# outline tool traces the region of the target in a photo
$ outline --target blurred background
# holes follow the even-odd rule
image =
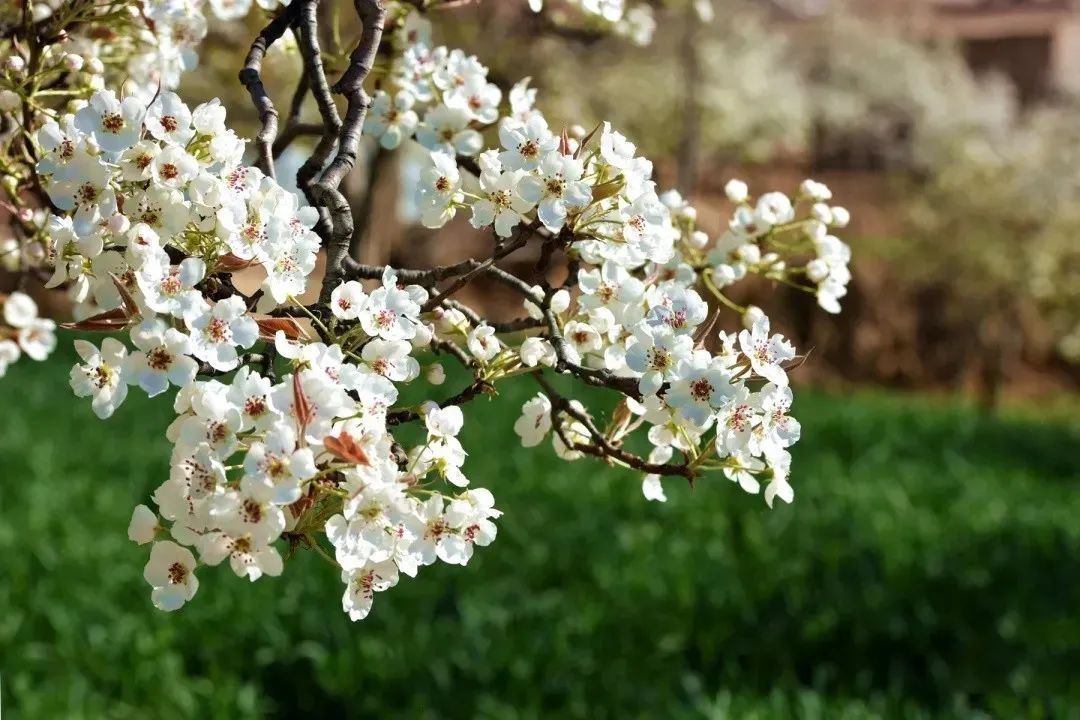
[[[731,176],[749,181],[753,193],[794,189],[804,176],[825,182],[852,214],[853,280],[840,317],[824,315],[805,294],[763,284],[738,287],[734,300],[759,304],[810,359],[794,374],[803,438],[793,453],[794,504],[772,510],[719,479],[669,489],[665,506],[643,501],[636,476],[587,461],[563,464],[547,449],[520,451],[510,426],[533,386],[511,382],[466,414],[467,473],[492,489],[505,513],[498,541],[464,568],[436,567],[382,595],[369,619],[354,625],[339,611],[339,579],[319,558],[300,554],[282,578],[241,585],[227,569],[203,570],[198,598],[180,614],[162,615],[152,608],[140,574],[145,552],[125,539],[128,517],[167,473],[169,404],[133,397],[108,424],[68,398],[69,337],[45,364],[20,363],[6,380],[0,431],[0,684],[8,713],[27,718],[244,717],[583,718],[1080,718],[1080,464],[1080,1],[1066,0],[653,0],[651,45],[598,32],[552,0],[547,15],[533,15],[523,1],[483,0],[437,15],[435,41],[477,54],[503,88],[529,75],[552,125],[590,128],[607,118],[655,161],[660,184],[691,197],[710,236],[722,232],[731,211],[722,187]],[[414,268],[482,253],[488,242],[460,218],[436,234],[415,225],[411,198],[418,156],[406,148],[388,154],[369,145],[347,185],[357,219],[356,257]],[[234,76],[259,20],[215,27],[181,94],[192,102],[222,95],[237,131],[253,135],[252,112]],[[297,57],[273,50],[264,73],[281,108],[295,85]],[[469,300],[499,318],[520,315],[519,303],[481,285]],[[515,270],[528,277],[536,259],[523,255]],[[281,165],[305,157],[299,143]]]

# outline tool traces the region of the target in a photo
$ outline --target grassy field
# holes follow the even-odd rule
[[[1080,717],[1080,429],[1065,422],[991,418],[940,403],[868,394],[842,398],[803,393],[795,403],[805,436],[795,453],[796,504],[770,511],[720,477],[693,489],[671,485],[666,506],[643,501],[637,477],[587,461],[558,464],[549,451],[520,452],[509,425],[531,385],[508,385],[500,402],[481,401],[466,422],[467,474],[493,490],[505,515],[498,540],[466,568],[434,567],[379,597],[371,618],[353,625],[340,610],[338,578],[325,562],[306,553],[289,562],[284,577],[246,584],[224,567],[200,571],[200,594],[181,614],[154,611],[140,573],[147,553],[124,537],[130,511],[167,474],[169,403],[133,396],[112,421],[100,422],[65,387],[70,354],[65,348],[48,364],[20,363],[2,383],[0,434],[0,686],[7,718],[223,718],[327,716],[430,718],[869,718]]]

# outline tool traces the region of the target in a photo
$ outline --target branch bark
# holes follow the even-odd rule
[[[342,180],[355,166],[364,119],[372,100],[364,90],[363,84],[371,70],[381,42],[386,15],[386,9],[383,0],[355,0],[355,8],[362,25],[362,33],[357,46],[350,57],[350,65],[332,89],[345,97],[348,104],[338,137],[336,155],[318,182],[312,185],[312,194],[329,212],[330,236],[327,245],[327,268],[320,297],[323,302],[328,301],[332,291],[345,276],[348,253],[353,230],[351,206],[338,188]]]
[[[239,81],[245,86],[258,113],[261,127],[256,139],[258,158],[256,166],[270,177],[276,178],[273,161],[273,144],[277,135],[279,120],[278,113],[262,81],[261,74],[262,62],[268,49],[276,42],[295,21],[298,15],[298,6],[294,4],[288,7],[263,28],[252,44],[246,57],[244,67],[239,74]]]

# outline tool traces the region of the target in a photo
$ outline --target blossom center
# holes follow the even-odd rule
[[[530,139],[520,144],[518,150],[521,156],[529,160],[536,158],[539,154],[539,147],[536,141]]]
[[[263,510],[261,505],[251,498],[247,498],[243,503],[240,510],[243,518],[248,524],[256,524],[260,522],[263,516]]]
[[[162,345],[151,350],[147,356],[147,362],[148,366],[155,370],[162,371],[167,370],[173,362],[173,355]]]
[[[170,583],[178,585],[185,583],[188,575],[188,570],[181,562],[177,561],[171,564],[168,569],[168,578]]]
[[[102,117],[102,127],[108,132],[112,134],[118,134],[125,126],[125,122],[122,116],[117,113],[108,113]]]
[[[648,355],[650,366],[655,370],[662,371],[667,370],[671,365],[671,355],[666,349],[658,347],[650,348]]]
[[[248,398],[245,404],[245,413],[250,417],[260,417],[267,412],[267,408],[264,397],[259,396],[257,397]]]
[[[205,332],[208,338],[217,343],[223,343],[228,341],[230,337],[230,331],[228,323],[224,320],[219,318],[212,318],[208,324]]]
[[[693,398],[698,401],[706,401],[711,397],[713,390],[712,384],[706,378],[700,378],[690,383],[690,391]]]

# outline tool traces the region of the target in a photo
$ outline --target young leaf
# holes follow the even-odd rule
[[[339,437],[329,436],[323,440],[326,450],[336,457],[347,462],[358,465],[369,465],[370,461],[366,453],[350,434],[343,431]]]

